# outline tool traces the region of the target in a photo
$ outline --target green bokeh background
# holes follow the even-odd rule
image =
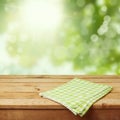
[[[54,68],[52,73],[56,74],[56,67],[63,66],[63,68],[61,69],[61,74],[63,74],[64,64],[68,63],[72,66],[71,68],[73,72],[67,73],[70,74],[74,73],[83,74],[96,74],[100,75],[105,74],[120,74],[120,0],[63,0],[64,18],[60,26],[56,31],[54,37],[55,40],[50,39],[49,35],[41,35],[38,30],[38,33],[34,32],[34,34],[32,34],[25,29],[22,24],[18,17],[19,8],[21,4],[24,0],[0,0],[0,35],[8,34],[9,36],[5,42],[5,49],[10,59],[16,59],[18,63],[12,62],[6,65],[5,62],[0,68],[0,74],[44,74],[42,73],[50,74],[52,70],[50,69],[46,72],[42,72],[41,66],[37,64],[40,60],[46,56]],[[11,23],[16,22],[20,24],[11,32],[6,32],[8,31],[8,27]],[[1,43],[5,41],[0,37],[0,45]],[[46,62],[44,67],[49,66]],[[33,71],[34,67],[38,70]],[[1,57],[5,57],[2,54]],[[3,72],[6,71],[8,72]]]

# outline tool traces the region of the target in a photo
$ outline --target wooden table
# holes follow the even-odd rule
[[[40,76],[0,76],[0,120],[120,120],[120,76],[73,76],[72,75],[66,76],[65,75],[57,76],[53,75],[49,76],[42,75]],[[71,80],[71,79],[75,77],[81,78],[83,79],[93,81],[93,82],[111,85],[113,88],[112,92],[97,102],[92,106],[87,114],[82,118],[78,116],[73,115],[70,111],[63,106],[57,103],[44,98],[39,97],[39,92],[43,92],[44,91],[49,90]]]

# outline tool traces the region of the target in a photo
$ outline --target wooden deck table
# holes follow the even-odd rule
[[[120,76],[83,76],[63,75],[58,75],[60,76],[54,75],[42,75],[34,76],[36,75],[22,76],[12,76],[6,75],[8,76],[1,75],[0,78],[0,120],[120,120]],[[46,91],[63,84],[75,77],[81,78],[83,79],[93,81],[93,82],[111,85],[113,88],[112,92],[107,95],[103,98],[98,101],[94,104],[83,118],[79,117],[81,116],[76,116],[71,112],[63,106],[57,103],[39,96],[39,92],[41,92]]]

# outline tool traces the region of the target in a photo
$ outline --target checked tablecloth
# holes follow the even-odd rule
[[[76,115],[80,115],[81,117],[85,115],[85,114],[94,103],[102,97],[104,96],[112,90],[112,88],[111,86],[95,83],[85,80],[77,79],[79,78],[74,78],[74,79],[58,87],[48,91],[40,93],[40,96],[50,99],[59,103],[63,105],[73,112]]]

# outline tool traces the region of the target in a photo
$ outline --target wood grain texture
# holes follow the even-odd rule
[[[0,75],[0,78],[4,79],[3,78],[7,79],[5,78],[12,79],[17,79],[15,78],[20,79],[25,79],[23,78],[27,79],[32,78],[33,79],[37,78],[38,79],[49,78],[50,80],[50,78],[54,79],[58,78],[62,79],[66,78],[71,79],[77,77],[77,78],[88,79],[97,79],[95,78],[100,79],[120,79],[120,76],[112,75],[102,75],[104,76],[98,75]]]
[[[120,120],[120,76],[99,76],[69,75],[21,75],[16,75],[12,76],[8,75],[0,75],[0,120],[26,120],[26,118],[29,120],[108,120],[106,119],[113,120]],[[53,101],[40,97],[39,94],[41,92],[46,91],[61,85],[69,81],[75,77],[91,81],[96,83],[100,83],[109,85],[113,87],[113,89],[110,93],[99,100],[94,104],[86,115],[82,118],[79,117],[74,115],[62,105],[59,104]]]
[[[76,116],[72,114],[71,113],[69,110],[59,110],[53,109],[55,110],[49,109],[51,110],[0,110],[0,120],[120,120],[120,110],[95,110],[91,109],[85,116],[81,118],[80,116]]]

